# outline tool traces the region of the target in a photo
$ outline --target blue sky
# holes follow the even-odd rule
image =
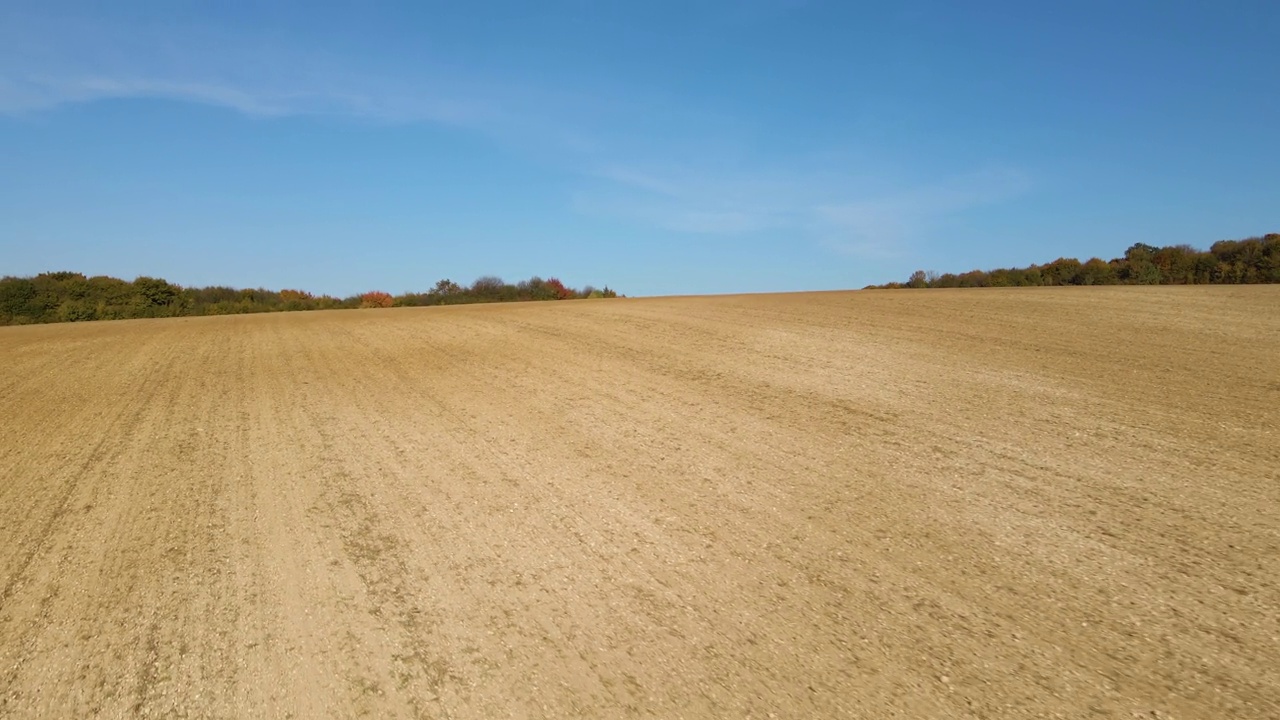
[[[915,268],[957,271],[1051,260],[1061,255],[1115,257],[1133,242],[1197,245],[1280,230],[1280,2],[883,2],[760,0],[324,3],[44,2],[0,6],[0,274],[26,275],[59,268],[126,277],[149,273],[185,285],[296,287],[333,294],[426,289],[440,278],[559,276],[571,285],[608,284],[632,295],[848,288],[903,278]]]

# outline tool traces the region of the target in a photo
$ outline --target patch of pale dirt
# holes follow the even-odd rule
[[[0,716],[405,717],[1280,717],[1280,287],[904,291],[631,300],[269,315],[0,328]]]

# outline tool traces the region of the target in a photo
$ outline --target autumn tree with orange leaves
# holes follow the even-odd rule
[[[360,302],[358,307],[364,309],[371,308],[388,308],[393,306],[394,302],[393,296],[388,293],[380,291],[371,291],[359,295]]]

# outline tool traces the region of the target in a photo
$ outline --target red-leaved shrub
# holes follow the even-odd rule
[[[360,295],[360,308],[388,308],[393,306],[394,301],[393,296],[388,293],[380,291],[370,291]]]

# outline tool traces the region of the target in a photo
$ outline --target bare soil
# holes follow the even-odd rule
[[[1280,718],[1280,286],[900,291],[572,302],[136,321],[0,329],[0,717],[691,717]]]

